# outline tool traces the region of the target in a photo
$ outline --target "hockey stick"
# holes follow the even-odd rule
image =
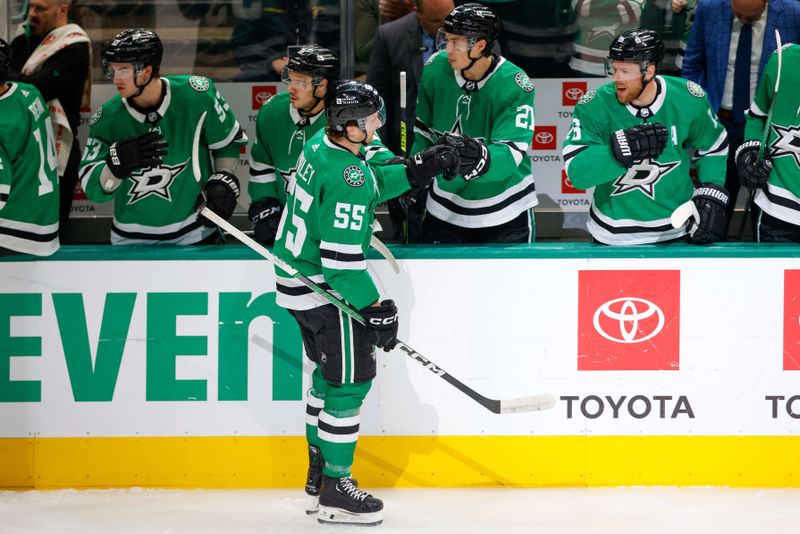
[[[406,71],[400,71],[399,76],[400,134],[400,150],[403,157],[408,155],[407,139],[408,135],[407,128],[407,75]],[[408,201],[403,203],[404,219],[402,223],[401,240],[403,244],[408,242]]]
[[[542,410],[552,408],[555,404],[554,396],[547,394],[541,394],[521,398],[502,400],[490,399],[478,393],[420,354],[403,341],[398,340],[397,346],[411,358],[493,413],[498,414],[516,413]],[[216,224],[245,245],[270,262],[298,280],[347,315],[363,325],[364,320],[357,311],[341,300],[322,288],[290,265],[243,233],[209,209],[205,206],[200,213]]]
[[[779,30],[775,29],[775,36],[777,45],[778,63],[774,90],[763,131],[761,143],[759,150],[758,159],[759,162],[763,160],[765,150],[771,124],[775,102],[779,91],[782,67],[782,41]],[[756,193],[756,189],[750,188],[748,197],[742,221],[741,221],[738,234],[738,241],[741,243],[745,226],[754,202],[754,198]]]
[[[194,135],[192,149],[192,169],[194,178],[198,184],[203,201],[203,207],[207,202],[207,197],[201,183],[201,173],[199,160],[200,140],[200,136],[207,113],[207,111],[204,111],[199,120]],[[219,226],[217,226],[216,230],[222,244],[226,243],[223,232]]]

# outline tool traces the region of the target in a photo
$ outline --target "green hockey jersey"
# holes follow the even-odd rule
[[[213,233],[214,229],[203,225],[197,214],[198,200],[207,177],[213,172],[212,157],[239,157],[239,148],[247,139],[229,106],[209,79],[201,76],[170,76],[161,78],[167,88],[159,109],[145,116],[117,94],[101,106],[90,119],[90,129],[79,173],[82,186],[89,199],[98,202],[115,201],[111,234],[111,244],[175,244],[184,245],[198,243]],[[149,132],[160,131],[169,144],[166,155],[158,167],[141,169],[122,181],[118,188],[108,193],[100,183],[101,174],[106,167],[105,160],[110,144]],[[193,169],[193,154],[197,155],[200,183],[196,179]]]
[[[622,32],[639,27],[643,9],[647,0],[572,0],[578,27],[578,31],[574,45],[573,59],[569,62],[571,68],[580,72],[596,76],[605,76],[605,71],[604,63],[613,40]]]
[[[689,147],[695,147],[694,161],[700,182],[724,183],[728,150],[727,134],[711,108],[701,87],[693,82],[668,76],[656,76],[657,95],[651,106],[639,108],[632,105],[622,105],[617,101],[614,83],[607,83],[597,90],[588,92],[575,107],[572,126],[563,144],[563,157],[568,178],[580,190],[595,186],[587,229],[598,242],[613,245],[628,245],[659,242],[678,238],[685,234],[685,228],[672,229],[669,217],[677,207],[691,198],[694,186],[689,174],[690,160]],[[628,128],[645,122],[662,123],[667,129],[667,146],[657,160],[640,160],[627,169],[614,158],[611,148],[611,138],[615,131]]]
[[[373,304],[379,297],[378,291],[367,270],[366,255],[372,231],[376,203],[398,196],[410,188],[403,165],[390,165],[382,166],[371,163],[378,158],[370,155],[389,151],[378,147],[362,148],[359,157],[331,141],[323,130],[308,141],[297,163],[297,169],[289,183],[289,193],[275,242],[274,253],[316,283],[330,290],[358,309]],[[329,303],[280,269],[276,268],[277,303],[286,308],[296,310],[309,310]]]
[[[313,117],[304,117],[290,104],[289,93],[284,91],[269,99],[259,110],[256,121],[256,132],[251,150],[248,192],[253,202],[269,197],[278,199],[281,205],[286,205],[287,187],[292,174],[296,171],[297,161],[306,142],[325,126],[326,122],[324,110]]]
[[[50,114],[41,94],[34,86],[17,82],[9,82],[7,91],[0,96],[0,247],[24,253],[45,256],[52,254],[59,248],[59,191],[56,154],[52,124]]]
[[[493,66],[479,82],[466,80],[459,71],[454,71],[448,61],[446,52],[442,51],[433,55],[423,70],[416,111],[415,136],[412,153],[417,153],[436,143],[439,136],[446,132],[462,133],[485,142],[490,153],[490,165],[487,173],[469,183],[458,177],[448,182],[439,175],[429,191],[426,207],[428,213],[443,221],[465,228],[482,228],[496,226],[510,221],[537,204],[537,200],[530,159],[527,151],[532,139],[534,127],[534,85],[525,73],[512,63],[498,56]]]
[[[765,151],[772,158],[773,167],[766,189],[758,190],[755,197],[755,203],[768,214],[791,224],[800,225],[800,104],[795,92],[800,80],[800,70],[794,70],[795,66],[800,66],[800,44],[784,45],[781,77],[778,96],[774,98],[774,90],[777,73],[778,55],[774,52],[766,66],[746,119],[745,140],[755,140],[762,141],[763,131],[770,106],[774,104],[771,124],[769,129]]]

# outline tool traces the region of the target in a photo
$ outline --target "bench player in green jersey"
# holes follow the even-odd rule
[[[742,185],[756,192],[754,202],[756,206],[754,236],[758,242],[791,242],[800,243],[800,99],[794,91],[800,81],[800,45],[792,44],[784,46],[781,72],[778,74],[778,54],[774,52],[767,64],[746,118],[745,141],[738,149],[736,155],[737,169]],[[772,118],[762,158],[759,158],[765,123],[772,105]],[[780,74],[779,95],[774,94],[776,78]]]
[[[416,111],[415,135],[412,154],[438,142],[449,143],[455,133],[463,139],[462,164],[458,172],[462,178],[453,181],[439,176],[428,193],[425,215],[421,225],[421,241],[427,243],[531,242],[533,235],[533,208],[537,199],[528,150],[534,131],[534,85],[523,71],[504,58],[491,53],[500,29],[500,20],[492,10],[476,3],[469,3],[455,8],[445,19],[439,38],[440,51],[433,55],[423,70]]]
[[[331,51],[316,45],[303,47],[292,55],[284,69],[283,80],[289,87],[288,91],[280,93],[268,100],[259,110],[256,121],[256,131],[251,153],[248,192],[252,200],[249,210],[249,216],[254,225],[254,236],[261,244],[272,245],[287,195],[286,190],[291,176],[296,171],[297,161],[306,142],[325,126],[324,97],[331,84],[338,78],[340,66],[338,57]]]
[[[6,82],[10,58],[10,50],[8,44],[0,38],[0,257],[12,251],[42,256],[53,254],[59,247],[59,193],[56,156],[53,131],[49,112],[40,93],[33,85],[17,82]]]
[[[607,63],[608,73],[614,81],[586,94],[575,107],[572,126],[563,144],[563,156],[568,177],[578,189],[594,188],[587,227],[595,242],[611,245],[630,245],[663,242],[679,239],[688,234],[689,241],[695,244],[705,244],[723,239],[727,222],[726,210],[728,194],[724,186],[728,142],[726,134],[709,104],[702,88],[693,82],[669,76],[657,75],[657,68],[664,54],[664,45],[659,35],[652,30],[634,29],[623,33],[612,42]],[[699,215],[683,227],[673,228],[670,218],[674,210],[692,198]],[[700,184],[696,188],[689,174],[691,146],[695,149],[694,159]]]
[[[187,245],[213,241],[216,237],[214,225],[197,215],[199,205],[203,200],[214,211],[226,219],[232,215],[239,192],[239,184],[234,172],[239,158],[240,146],[248,140],[228,105],[210,80],[200,76],[160,76],[159,71],[163,50],[160,39],[154,32],[140,28],[122,31],[103,52],[103,69],[116,86],[118,93],[99,108],[90,119],[90,130],[79,174],[82,186],[89,199],[98,202],[114,201],[114,217],[111,230],[111,244],[170,244]]]
[[[299,324],[306,354],[316,364],[307,401],[306,423],[308,445],[321,451],[321,457],[310,465],[306,490],[312,502],[318,496],[319,522],[375,525],[381,522],[382,501],[357,488],[350,476],[359,429],[361,405],[376,374],[376,346],[388,351],[396,345],[398,309],[392,300],[382,299],[367,270],[366,255],[376,203],[405,193],[411,187],[425,188],[438,173],[455,171],[460,161],[454,148],[436,145],[399,164],[373,165],[367,161],[369,146],[383,122],[383,101],[373,86],[357,81],[343,80],[335,83],[326,98],[327,126],[306,143],[288,187],[288,197],[275,240],[274,253],[319,285],[340,297],[359,312],[366,321],[366,327],[352,320],[295,278],[276,268],[277,303],[288,309]],[[306,510],[312,513],[317,506],[314,501]]]

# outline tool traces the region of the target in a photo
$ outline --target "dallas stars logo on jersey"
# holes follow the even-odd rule
[[[169,189],[178,175],[185,169],[189,162],[188,160],[180,164],[172,166],[163,164],[156,167],[139,171],[129,176],[133,184],[128,193],[129,197],[127,204],[131,205],[150,195],[154,195],[162,198],[168,201],[172,201]]]
[[[772,124],[772,128],[776,136],[770,145],[770,157],[775,158],[785,156],[789,156],[793,158],[797,166],[800,167],[800,126],[794,126],[784,127],[776,124]]]
[[[655,187],[660,180],[680,165],[680,161],[665,163],[661,163],[657,161],[648,159],[644,159],[635,163],[626,173],[613,182],[614,189],[611,193],[612,196],[624,194],[633,191],[638,190],[642,192],[650,198],[655,200]]]

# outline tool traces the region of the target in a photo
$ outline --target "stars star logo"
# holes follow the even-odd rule
[[[129,197],[127,204],[131,205],[149,196],[154,195],[171,203],[171,197],[169,189],[177,176],[187,167],[189,160],[177,165],[172,166],[163,164],[156,167],[141,170],[131,175],[130,178],[132,185],[128,193]]]
[[[587,43],[592,42],[592,41],[601,37],[606,36],[613,40],[618,36],[621,23],[616,23],[609,25],[592,27],[590,30],[586,40]]]
[[[800,127],[783,127],[773,123],[772,128],[776,135],[776,137],[770,145],[770,155],[773,159],[778,157],[787,156],[793,157],[797,166],[800,167]]]
[[[632,191],[639,190],[651,199],[655,200],[655,193],[654,189],[659,180],[680,165],[680,161],[665,163],[645,159],[635,163],[626,173],[618,178],[614,183],[614,190],[611,194],[612,196],[621,195]]]

